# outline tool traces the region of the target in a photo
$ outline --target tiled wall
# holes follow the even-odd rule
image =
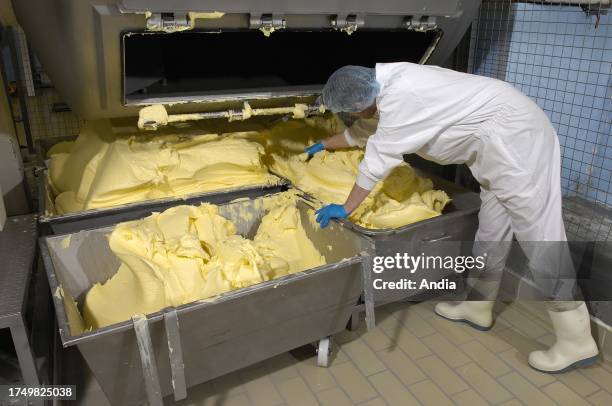
[[[562,150],[562,188],[565,196],[582,198],[603,207],[612,208],[612,143],[611,139],[612,99],[612,9],[608,15],[601,15],[597,24],[597,16],[588,14],[580,7],[574,6],[510,2],[506,0],[485,1],[482,5],[478,19],[473,26],[470,65],[471,72],[501,79],[511,83],[524,93],[533,98],[548,115],[557,130]],[[590,6],[591,11],[597,11],[597,6]]]

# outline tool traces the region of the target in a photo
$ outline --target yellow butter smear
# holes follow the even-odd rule
[[[203,133],[186,136],[179,134],[125,136],[115,135],[108,121],[88,122],[74,143],[61,143],[47,152],[51,159],[49,170],[49,182],[55,198],[55,210],[58,214],[112,206],[152,199],[182,196],[196,193],[250,185],[267,185],[279,182],[278,178],[270,174],[262,163],[264,150],[261,144],[239,137]]]
[[[349,217],[352,222],[369,229],[377,229],[396,228],[440,215],[450,199],[443,190],[433,190],[433,184],[431,180],[417,175],[409,165],[404,163],[394,169],[386,179],[378,184],[366,199]],[[278,154],[273,154],[274,162],[271,167],[275,172],[289,179],[294,185],[325,203],[345,203],[357,176],[358,166],[363,157],[363,151],[354,149],[334,152],[322,151],[308,161],[306,154],[284,157]]]
[[[135,314],[145,314],[157,311],[168,306],[176,306],[211,297],[231,290],[245,287],[292,273],[309,269],[325,264],[325,259],[308,237],[302,225],[294,193],[284,193],[274,198],[262,200],[264,215],[253,239],[248,239],[236,233],[236,225],[219,214],[219,207],[208,203],[197,206],[177,206],[143,219],[119,224],[109,236],[109,244],[112,251],[122,262],[116,274],[103,284],[95,283],[86,296],[83,309],[85,328],[96,329],[126,320]]]

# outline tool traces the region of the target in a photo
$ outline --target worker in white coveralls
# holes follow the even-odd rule
[[[584,301],[575,299],[575,277],[559,274],[568,253],[565,230],[562,218],[560,182],[560,148],[556,133],[545,113],[530,99],[505,82],[437,67],[406,63],[376,64],[375,69],[357,66],[344,66],[331,75],[322,93],[322,101],[330,111],[350,113],[362,119],[373,118],[379,121],[359,121],[350,129],[305,149],[311,155],[325,149],[347,148],[364,142],[362,135],[370,128],[372,135],[368,137],[356,181],[344,205],[330,204],[317,211],[317,220],[324,228],[332,218],[345,218],[360,205],[377,183],[403,161],[403,155],[413,153],[440,164],[466,164],[481,187],[481,205],[474,249],[487,252],[486,269],[503,269],[514,234],[529,260],[529,267],[541,291],[545,293],[549,312],[556,336],[556,343],[547,351],[535,351],[529,354],[529,365],[543,372],[561,372],[596,362],[599,351],[591,334],[589,314]],[[487,330],[492,326],[494,301],[499,289],[500,277],[485,278],[481,281],[480,300],[438,303],[434,312],[446,319],[465,322],[481,330]],[[547,243],[563,247],[560,260],[559,250],[548,250]]]

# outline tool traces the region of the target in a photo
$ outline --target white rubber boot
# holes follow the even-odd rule
[[[464,301],[457,304],[450,302],[440,302],[435,307],[435,313],[440,316],[446,319],[457,322],[464,322],[477,330],[486,331],[492,327],[493,321],[493,314],[492,310],[495,303],[494,301]]]
[[[528,360],[531,367],[542,372],[553,373],[562,373],[577,367],[586,366],[597,362],[599,350],[591,334],[589,313],[586,304],[582,303],[577,309],[561,312],[549,311],[557,341],[548,351],[535,351],[530,353]]]

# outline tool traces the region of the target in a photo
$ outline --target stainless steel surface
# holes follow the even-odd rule
[[[242,0],[229,2],[222,0],[208,0],[204,1],[192,0],[174,0],[170,2],[163,0],[119,0],[118,4],[124,12],[136,12],[209,11],[213,10],[230,13],[249,13],[256,12],[265,13],[300,14],[333,14],[341,12],[381,14],[420,15],[439,15],[443,16],[454,15],[460,11],[461,2],[457,0],[413,0],[409,1],[397,0],[387,0],[374,3],[366,0],[334,0],[330,1],[318,0],[311,1],[295,0],[256,1]]]
[[[300,202],[299,207],[303,224],[309,237],[327,260],[327,265],[224,294],[212,299],[184,305],[177,308],[183,350],[186,382],[189,387],[308,343],[333,335],[344,329],[361,292],[362,253],[372,250],[371,242],[337,224],[323,230],[315,230],[308,217],[310,208]],[[92,283],[104,281],[117,271],[118,261],[110,251],[106,236],[113,228],[107,227],[70,234],[70,245],[68,249],[61,247],[66,235],[51,236],[41,239],[41,249],[53,296],[63,346],[77,345],[112,404],[135,404],[145,399],[142,370],[132,323],[128,321],[85,333],[79,325],[79,317],[75,317],[75,301],[80,304]],[[163,319],[163,311],[147,315],[163,396],[172,393],[168,348]],[[239,234],[252,236],[263,213],[256,199],[238,201],[220,206],[220,213],[235,221]],[[245,212],[254,214],[238,218],[237,214]]]
[[[33,269],[37,232],[35,215],[26,215],[9,217],[4,229],[0,233],[0,329],[9,328],[17,355],[24,383],[28,385],[39,385],[39,378],[28,336],[29,336],[25,321],[25,314],[27,294]]]
[[[147,318],[143,315],[135,315],[132,318],[137,343],[140,355],[141,364],[143,372],[144,382],[147,398],[147,402],[149,406],[162,406],[163,402],[158,373],[157,365],[153,356],[153,347],[149,331]]]
[[[375,255],[382,256],[395,256],[397,247],[389,247],[388,242],[399,242],[405,245],[405,251],[414,255],[423,254],[433,256],[457,255],[461,252],[465,253],[470,250],[478,225],[478,214],[480,206],[480,199],[479,195],[444,179],[434,176],[415,168],[419,175],[432,179],[435,189],[444,190],[452,200],[445,208],[442,215],[394,229],[370,229],[357,225],[346,219],[338,220],[343,226],[370,239],[375,246]],[[373,295],[376,306],[395,301],[403,300],[424,292],[418,289],[408,290],[387,290],[374,290]],[[434,280],[441,279],[449,275],[452,271],[428,269],[428,280]],[[386,274],[385,281],[398,281],[407,276],[403,273],[397,272],[392,274],[393,278]],[[304,198],[314,201],[315,198],[304,192]],[[365,300],[366,308],[369,304],[366,296]],[[451,246],[448,242],[458,243]]]
[[[24,175],[24,167],[18,143],[14,136],[7,133],[0,133],[0,198],[4,198],[4,203],[8,217],[26,214],[31,212],[30,202],[26,187],[27,184]]]
[[[172,381],[172,385],[174,393],[174,400],[178,401],[183,399],[187,396],[186,391],[186,386],[184,370],[183,355],[180,333],[180,327],[178,319],[178,315],[176,309],[168,309],[164,314],[164,324],[166,331],[166,335],[168,343],[169,353]]]
[[[26,34],[34,52],[51,79],[70,107],[84,119],[137,116],[138,106],[123,106],[123,82],[121,33],[143,31],[146,26],[146,18],[142,10],[174,12],[178,18],[185,18],[185,12],[215,10],[227,13],[220,19],[197,19],[195,29],[203,30],[250,29],[250,14],[282,14],[287,27],[281,31],[298,29],[321,30],[333,29],[331,21],[353,16],[364,21],[358,30],[379,29],[406,29],[406,19],[412,15],[413,20],[436,16],[436,25],[445,33],[429,62],[440,65],[446,61],[475,17],[479,0],[438,0],[434,1],[416,0],[405,1],[389,0],[375,2],[359,1],[343,2],[337,1],[245,2],[229,2],[163,1],[71,0],[60,2],[49,0],[14,1],[13,6],[19,22]],[[239,106],[225,96],[225,101],[211,102],[203,109],[201,104],[189,101],[202,100],[196,95],[185,95],[173,100],[187,102],[173,107],[173,113],[222,110]],[[259,108],[272,106],[275,97],[261,98]],[[175,38],[180,42],[181,34],[177,33]],[[320,91],[320,86],[315,89],[315,94]]]
[[[389,247],[386,242],[401,242],[405,247],[405,251],[413,255],[418,255],[422,253],[429,256],[465,255],[470,253],[471,247],[478,225],[478,214],[480,206],[480,199],[478,194],[465,189],[441,178],[424,173],[424,176],[431,178],[434,184],[434,188],[444,190],[452,199],[441,216],[425,220],[394,229],[370,230],[347,221],[343,221],[343,225],[373,240],[376,247],[376,255],[384,256],[389,255],[395,255],[397,247]],[[422,290],[387,290],[374,290],[374,300],[377,306],[390,302],[401,300],[423,293]],[[453,270],[433,269],[428,269],[427,280],[437,280],[447,277],[452,274]],[[398,281],[407,275],[397,271],[392,277],[386,276],[385,281]]]
[[[203,202],[218,204],[226,203],[235,199],[247,197],[252,198],[287,189],[288,183],[281,179],[277,185],[256,185],[225,189],[172,198],[156,199],[120,205],[106,208],[90,209],[72,213],[56,214],[54,202],[48,182],[48,172],[39,173],[39,222],[50,226],[51,231],[56,234],[64,233],[116,224],[120,222],[137,219],[179,204],[197,204]]]

